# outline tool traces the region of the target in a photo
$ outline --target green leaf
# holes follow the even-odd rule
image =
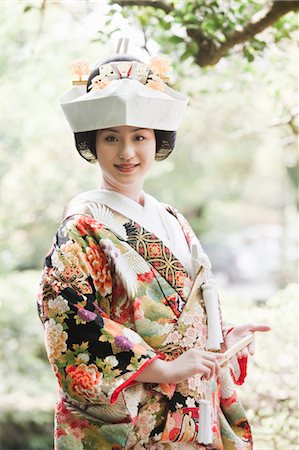
[[[187,25],[186,23],[186,28],[189,29],[197,29],[199,28],[199,24],[197,23],[198,24],[192,23],[188,23]]]
[[[243,48],[243,53],[244,57],[249,61],[247,62],[252,62],[254,59],[254,55],[250,49],[249,47],[245,46]]]
[[[103,369],[105,365],[103,361],[104,360],[99,359],[101,358],[96,357],[96,361],[95,362],[97,366],[101,369]]]
[[[26,5],[23,10],[24,13],[26,13],[30,11],[32,8],[33,10],[33,6],[31,5]]]
[[[161,27],[165,30],[170,30],[171,28],[171,23],[165,21],[160,19],[159,24],[160,22]]]
[[[191,49],[187,49],[180,57],[180,60],[183,61],[187,60],[188,58],[193,56],[193,55],[190,50]]]
[[[263,41],[259,40],[255,38],[250,41],[250,43],[252,48],[258,51],[263,51],[266,46],[267,45],[265,41]]]
[[[183,17],[183,21],[185,22],[189,22],[198,23],[198,18],[193,14],[187,13],[189,14],[187,14]]]
[[[147,27],[149,24],[151,17],[148,15],[144,15],[146,14],[142,15],[140,14],[136,16],[137,21],[138,21],[143,28]]]
[[[173,43],[174,44],[178,44],[184,42],[185,42],[184,38],[180,37],[176,35],[174,35],[169,38],[169,42]]]
[[[83,342],[80,344],[73,344],[73,348],[76,355],[80,353],[84,353],[88,348],[89,347],[89,343],[87,342]]]

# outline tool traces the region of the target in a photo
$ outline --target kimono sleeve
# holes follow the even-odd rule
[[[80,402],[103,403],[114,403],[122,390],[134,383],[134,379],[145,367],[159,356],[136,332],[111,319],[100,307],[100,299],[111,300],[112,286],[112,279],[106,256],[97,241],[97,231],[94,225],[92,232],[85,234],[78,227],[78,221],[69,218],[57,232],[54,243],[45,261],[38,299],[38,311],[44,327],[46,347],[49,360],[58,379],[59,385],[69,396]]]
[[[198,255],[198,261],[195,261],[195,267],[193,267],[193,278],[198,272],[198,268],[202,266],[209,279],[213,279],[211,263],[208,256],[205,252],[198,238],[195,234],[192,228],[184,216],[171,206],[165,205],[168,210],[177,218],[182,228],[191,252],[194,251],[194,254]],[[247,357],[240,358],[232,357],[230,363],[230,372],[235,383],[236,384],[240,385],[244,383],[247,373]],[[218,302],[221,321],[221,329],[224,342],[227,334],[234,328],[233,325],[222,320],[222,311],[220,297],[218,294]]]

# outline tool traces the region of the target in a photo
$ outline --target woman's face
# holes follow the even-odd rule
[[[129,191],[135,190],[139,192],[143,185],[145,176],[151,167],[155,158],[155,153],[156,145],[155,134],[153,129],[140,128],[131,126],[119,126],[110,128],[98,130],[96,138],[96,148],[97,158],[103,174],[103,187],[112,189],[127,196]]]

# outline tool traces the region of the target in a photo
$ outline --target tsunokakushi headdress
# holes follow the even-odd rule
[[[161,160],[166,158],[174,148],[176,133],[183,112],[188,101],[187,97],[167,86],[169,67],[168,58],[157,57],[152,59],[148,65],[132,56],[127,55],[128,39],[120,39],[116,55],[100,64],[90,73],[89,65],[84,61],[76,61],[71,64],[71,70],[75,76],[73,88],[60,99],[61,106],[75,137],[76,146],[81,156],[91,162],[96,162],[95,139],[97,130],[111,127],[126,125],[154,129],[156,137],[156,159]],[[119,54],[122,43],[124,41],[124,54]]]

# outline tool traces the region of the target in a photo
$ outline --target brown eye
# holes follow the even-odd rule
[[[135,139],[137,142],[140,142],[144,140],[146,138],[144,136],[138,135],[140,136],[136,136]]]
[[[105,139],[105,141],[110,142],[115,142],[117,141],[117,137],[115,136],[107,136]]]

